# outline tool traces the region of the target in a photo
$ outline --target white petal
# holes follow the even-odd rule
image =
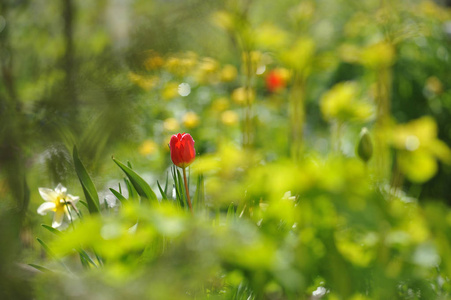
[[[64,216],[64,210],[60,209],[58,209],[55,213],[54,218],[52,223],[52,227],[55,228],[56,228],[62,225],[63,220]]]
[[[48,213],[46,212],[52,211],[56,208],[55,203],[51,202],[43,202],[45,203],[41,204],[37,210],[37,213],[41,215],[44,215]]]
[[[73,204],[73,205],[77,204],[80,198],[78,196],[74,196],[70,194],[68,194],[66,198],[67,203],[68,202],[72,202]]]
[[[56,198],[57,200],[58,195],[55,191],[47,188],[39,188],[39,192],[42,198],[46,201],[55,202]]]
[[[60,182],[55,189],[55,193],[56,192],[60,194],[66,194],[67,190],[66,186],[65,188]]]

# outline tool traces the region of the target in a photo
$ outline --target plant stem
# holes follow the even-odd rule
[[[190,198],[188,186],[187,182],[186,169],[187,168],[183,168],[183,172],[184,182],[186,193],[188,205],[192,215],[194,215]]]

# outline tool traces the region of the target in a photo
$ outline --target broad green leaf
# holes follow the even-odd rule
[[[73,153],[73,157],[75,169],[78,176],[83,189],[88,206],[88,209],[91,214],[99,212],[99,200],[97,192],[95,187],[93,183],[84,166],[79,158],[78,152],[76,147],[74,145]]]
[[[148,183],[143,179],[134,171],[130,168],[119,161],[117,160],[113,157],[113,161],[123,170],[138,193],[141,197],[151,201],[157,201],[157,199],[156,195],[150,187]]]

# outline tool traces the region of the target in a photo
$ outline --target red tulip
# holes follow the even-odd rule
[[[171,159],[175,165],[181,168],[185,168],[193,162],[195,158],[195,154],[194,141],[190,134],[184,133],[178,133],[177,135],[173,135],[171,138],[169,146],[170,146]]]

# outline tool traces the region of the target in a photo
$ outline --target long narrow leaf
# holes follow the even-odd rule
[[[53,258],[55,257],[55,256],[48,246],[47,247],[46,243],[41,240],[42,239],[36,238],[37,240],[41,245],[47,254]]]
[[[119,161],[117,160],[113,157],[113,161],[123,170],[138,193],[141,197],[146,199],[150,201],[157,201],[157,197],[156,195],[150,187],[148,183],[143,179],[134,171],[130,168]]]
[[[61,232],[58,230],[52,227],[45,224],[41,224],[41,226],[54,234],[58,236],[61,236]]]
[[[80,255],[81,256],[88,262],[93,265],[93,266],[98,267],[97,265],[86,252],[82,249],[78,250],[78,251]]]
[[[134,201],[135,200],[139,200],[139,198],[138,194],[136,190],[127,178],[124,178],[124,181],[126,185],[128,193],[128,200],[130,200]]]
[[[194,206],[199,210],[203,207],[204,203],[204,184],[203,175],[199,173],[196,188],[196,192],[193,201],[193,206]]]
[[[44,273],[48,272],[51,273],[52,273],[52,271],[42,266],[34,264],[27,264],[30,266]]]
[[[162,195],[163,200],[168,200],[166,193],[164,192],[160,185],[158,181],[157,180],[157,185],[161,195]]]
[[[118,200],[122,202],[126,202],[127,200],[121,193],[111,188],[109,190],[115,195]]]
[[[176,170],[177,178],[179,194],[180,195],[184,205],[182,205],[188,207],[187,197],[186,192],[184,186],[184,181],[182,176],[179,170],[177,168]]]
[[[184,194],[182,190],[180,190],[180,186],[179,181],[177,177],[176,168],[174,165],[171,171],[174,183],[174,186],[176,194],[176,198],[179,204],[182,208],[186,205],[184,205],[184,200],[183,196]]]
[[[169,177],[168,179],[169,174],[166,172],[166,180],[165,185],[164,192],[167,196],[168,188],[168,181]]]
[[[99,200],[97,192],[95,187],[93,183],[84,166],[79,158],[78,152],[76,147],[74,145],[73,153],[73,157],[75,169],[83,189],[88,206],[88,209],[91,214],[95,213],[99,213]]]

